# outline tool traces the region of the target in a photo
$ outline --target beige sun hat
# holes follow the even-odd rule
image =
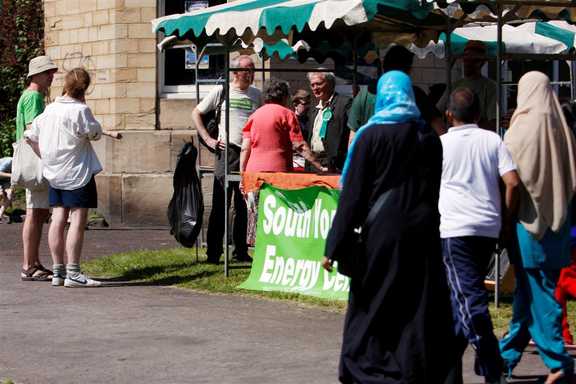
[[[47,71],[52,70],[56,70],[59,68],[52,61],[49,56],[38,56],[29,61],[29,72],[27,76],[28,77]]]

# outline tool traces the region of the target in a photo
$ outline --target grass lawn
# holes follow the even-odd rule
[[[97,278],[105,278],[113,280],[154,284],[215,293],[241,295],[294,302],[299,304],[312,306],[344,313],[347,303],[340,301],[325,300],[302,295],[276,292],[261,292],[244,290],[235,288],[248,277],[250,270],[249,264],[231,264],[229,277],[225,278],[223,272],[223,265],[216,266],[204,263],[205,257],[204,250],[200,250],[197,262],[195,249],[178,248],[166,250],[147,250],[116,254],[88,261],[83,264],[83,269],[89,274]],[[501,337],[505,333],[512,314],[512,297],[502,297],[500,308],[495,308],[492,303],[490,308],[497,336]],[[569,318],[570,324],[576,324],[576,302],[569,302]]]
[[[199,250],[199,259],[197,263],[195,249],[176,248],[167,250],[147,250],[116,254],[84,262],[82,268],[90,275],[97,278],[104,278],[121,281],[140,282],[222,294],[231,294],[249,296],[288,301],[304,305],[309,305],[335,311],[344,312],[347,303],[340,301],[319,299],[314,297],[282,292],[263,292],[244,290],[236,287],[247,279],[250,272],[250,265],[246,263],[230,263],[229,278],[224,277],[223,264],[213,265],[204,263],[206,257],[203,250]]]

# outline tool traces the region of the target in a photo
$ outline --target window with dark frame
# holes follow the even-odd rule
[[[196,73],[193,65],[187,65],[187,48],[177,47],[168,48],[164,51],[163,82],[163,86],[171,86],[194,85],[196,82]],[[164,15],[178,14],[193,10],[226,3],[226,0],[164,0]],[[224,77],[224,55],[213,55],[208,57],[206,64],[201,64],[199,68],[199,77],[203,80],[209,80],[213,79],[215,84],[219,77]]]

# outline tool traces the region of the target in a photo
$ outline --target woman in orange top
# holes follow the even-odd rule
[[[292,172],[293,150],[300,154],[317,169],[321,172],[327,171],[315,158],[303,137],[298,119],[294,112],[287,107],[290,97],[288,83],[277,81],[271,81],[265,89],[265,104],[253,113],[243,129],[243,139],[240,160],[240,172]]]
[[[253,113],[243,129],[243,138],[240,159],[240,172],[291,172],[293,168],[293,151],[297,152],[321,172],[329,171],[317,161],[303,137],[298,119],[295,113],[288,108],[290,97],[288,84],[284,82],[272,81],[266,87],[264,98],[265,104]],[[256,193],[250,192],[246,194],[242,182],[240,187],[245,195],[248,211],[247,244],[251,245],[255,242],[258,200]]]

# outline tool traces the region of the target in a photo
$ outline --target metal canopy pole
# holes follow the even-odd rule
[[[359,92],[358,87],[358,36],[356,36],[353,41],[353,49],[352,53],[353,65],[353,83],[352,90],[353,96],[355,96],[355,92]]]
[[[576,98],[576,67],[573,60],[570,60],[569,66],[570,68],[570,85],[571,97],[571,101],[574,101]]]
[[[261,57],[262,71],[262,87],[262,92],[264,92],[266,80],[266,73],[265,68],[266,70],[265,64],[265,60],[263,56]]]
[[[496,123],[497,131],[502,137],[504,133],[501,123],[502,111],[501,112],[502,86],[502,31],[503,27],[502,12],[502,7],[499,1],[497,7],[497,61],[496,72],[497,82],[496,105]],[[499,308],[500,282],[500,253],[496,251],[495,258],[495,289],[494,287],[495,295],[495,307]]]
[[[448,27],[446,33],[445,51],[446,67],[446,84],[447,86],[445,92],[449,97],[451,93],[452,89],[452,42],[451,42],[453,27],[449,18],[447,24]]]
[[[225,136],[224,163],[224,205],[225,209],[224,218],[225,223],[224,232],[224,271],[225,277],[229,277],[229,210],[230,200],[228,199],[229,181],[229,167],[228,160],[229,140],[230,118],[230,54],[228,46],[226,46],[225,55],[225,83],[223,91],[225,91]]]

